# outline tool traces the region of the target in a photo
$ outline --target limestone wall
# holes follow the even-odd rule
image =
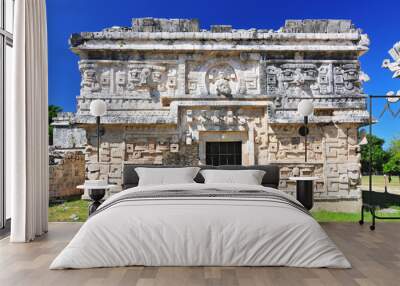
[[[82,195],[82,190],[78,190],[76,187],[79,185],[84,183],[85,179],[85,163],[84,156],[83,152],[79,151],[68,151],[66,152],[51,152],[50,155],[49,178],[49,195],[50,199],[61,198],[78,195]]]
[[[87,133],[91,135],[90,145],[86,149],[86,172],[89,179],[104,179],[119,186],[122,182],[122,167],[124,163],[172,165],[179,165],[183,166],[205,164],[205,143],[212,141],[243,141],[242,161],[244,165],[261,164],[276,164],[280,166],[281,172],[280,189],[291,194],[295,193],[295,182],[289,181],[289,177],[295,175],[313,175],[321,178],[316,181],[315,195],[317,199],[331,200],[346,199],[359,199],[359,193],[357,188],[360,182],[360,156],[357,152],[357,124],[311,124],[308,139],[308,162],[304,163],[304,138],[298,134],[299,125],[283,125],[269,124],[267,118],[259,118],[263,113],[256,109],[240,111],[241,116],[233,120],[232,126],[226,124],[221,121],[212,123],[213,128],[204,128],[207,123],[196,124],[203,116],[207,116],[208,112],[215,113],[216,111],[208,108],[197,114],[193,110],[194,118],[190,122],[190,130],[195,133],[194,137],[188,137],[186,133],[172,128],[158,127],[149,128],[143,127],[106,127],[102,139],[99,165],[97,161],[95,133],[93,128]],[[236,122],[237,120],[245,122],[242,126]],[[222,119],[223,111],[219,110]],[[189,129],[185,126],[182,130]]]
[[[200,30],[198,21],[187,19],[133,19],[133,27],[112,27],[99,32],[84,32],[72,35],[70,39],[71,50],[80,56],[81,88],[77,101],[77,113],[73,116],[63,116],[54,123],[64,131],[78,127],[85,130],[85,154],[86,175],[88,179],[106,178],[110,183],[121,184],[121,170],[125,162],[141,164],[188,165],[205,164],[207,141],[242,141],[242,164],[278,164],[281,168],[280,189],[293,194],[296,185],[287,178],[294,174],[318,176],[315,195],[319,200],[356,200],[359,196],[357,189],[359,181],[359,157],[357,153],[357,128],[368,120],[365,95],[362,88],[368,76],[362,72],[359,57],[368,50],[369,39],[348,20],[288,20],[280,30],[262,29],[235,29],[228,25],[212,26],[210,30]],[[296,112],[298,103],[304,99],[312,100],[315,114],[309,118],[310,130],[308,149],[309,161],[304,163],[304,139],[297,133],[304,119]],[[99,162],[97,162],[96,151],[95,120],[89,111],[90,103],[98,98],[107,103],[107,114],[101,118],[103,131]]]

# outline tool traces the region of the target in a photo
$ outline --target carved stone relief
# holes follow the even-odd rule
[[[266,67],[267,80],[267,93],[272,94],[288,94],[296,96],[309,96],[314,94],[318,88],[318,85],[314,84],[318,81],[318,70],[316,64],[296,63],[285,63],[287,64],[274,65],[270,65]]]
[[[360,82],[364,80],[364,76],[359,69],[359,65],[355,63],[339,64],[328,64],[322,63],[318,64],[310,63],[282,63],[280,64],[268,64],[265,69],[267,81],[267,94],[287,95],[295,97],[333,94],[342,95],[362,93]]]
[[[244,61],[239,58],[232,58],[221,60],[214,58],[205,62],[199,61],[189,61],[186,88],[187,93],[192,94],[204,94],[215,95],[229,98],[236,94],[260,94],[259,81],[259,64],[257,61],[251,60]]]
[[[343,64],[345,65],[335,66],[333,69],[335,89],[335,94],[352,94],[360,92],[360,77],[359,68],[358,64]]]
[[[260,124],[259,118],[263,117],[263,113],[262,109],[253,109],[245,110],[234,108],[236,109],[222,108],[217,108],[215,109],[202,109],[186,110],[186,119],[187,124],[191,125],[216,126],[230,126],[234,127],[243,125],[247,125],[253,122],[256,124]]]
[[[221,95],[229,97],[234,93],[236,93],[236,89],[238,88],[238,80],[235,72],[233,68],[228,64],[220,64],[210,68],[207,73],[206,78],[206,83],[208,90],[209,94],[217,95]]]
[[[89,65],[81,65],[80,70],[82,75],[81,88],[83,92],[97,92],[101,90],[101,87],[99,82],[97,78],[97,74],[93,64]]]
[[[115,94],[120,95],[133,95],[137,94],[152,95],[160,93],[173,93],[177,86],[177,72],[176,67],[166,64],[155,64],[124,62],[119,61],[114,63],[94,63],[80,62],[80,68],[82,75],[81,90],[82,94],[99,93],[109,95]]]
[[[117,71],[116,74],[116,92],[120,94],[125,90],[126,84],[126,72],[124,71]]]

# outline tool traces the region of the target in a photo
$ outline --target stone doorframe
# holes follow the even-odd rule
[[[242,165],[255,165],[254,130],[255,129],[251,128],[249,130],[243,131],[199,131],[199,152],[200,164],[206,165],[206,142],[225,142],[242,141]]]

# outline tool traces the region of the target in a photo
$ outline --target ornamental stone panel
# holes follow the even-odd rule
[[[279,30],[263,29],[235,29],[228,25],[217,25],[208,30],[201,30],[197,20],[140,18],[132,21],[132,27],[111,27],[98,32],[84,32],[71,35],[70,42],[71,50],[80,57],[78,65],[81,73],[81,89],[77,99],[77,111],[71,120],[72,127],[83,129],[86,138],[85,147],[86,177],[90,179],[102,178],[119,185],[122,181],[121,172],[124,163],[176,165],[192,165],[205,164],[207,142],[242,141],[242,164],[279,164],[281,173],[280,190],[294,194],[296,184],[287,179],[293,175],[314,175],[320,177],[315,186],[315,199],[336,202],[344,200],[358,202],[360,177],[357,129],[368,120],[365,95],[362,88],[368,77],[361,69],[359,57],[368,50],[369,39],[348,20],[288,20]],[[312,99],[315,108],[314,115],[309,118],[308,163],[304,162],[305,143],[298,130],[304,120],[297,112],[297,104],[303,99]],[[90,102],[100,98],[107,103],[107,113],[102,119],[102,134],[100,150],[100,162],[97,162],[95,120],[89,113]]]

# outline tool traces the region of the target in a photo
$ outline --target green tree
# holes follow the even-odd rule
[[[374,135],[367,135],[368,144],[361,146],[361,159],[362,171],[364,174],[369,172],[369,149],[371,145],[372,156],[371,165],[372,169],[372,173],[376,174],[377,173],[383,173],[383,166],[387,161],[390,155],[383,148],[384,143],[385,143],[384,139],[378,137]]]
[[[54,105],[49,105],[48,108],[48,119],[49,129],[48,127],[49,133],[49,144],[52,145],[53,141],[53,126],[51,126],[51,123],[53,123],[53,118],[57,117],[58,112],[62,112],[62,107]]]
[[[400,180],[400,140],[398,139],[393,139],[388,150],[388,161],[384,164],[383,169],[384,173],[389,175],[390,176],[399,176],[399,182]]]

